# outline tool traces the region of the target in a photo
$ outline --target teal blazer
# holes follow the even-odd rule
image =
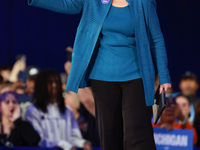
[[[111,5],[111,0],[108,4],[104,4],[99,0],[28,0],[29,5],[33,5],[39,7],[62,13],[71,14],[83,13],[78,27],[75,39],[72,56],[72,61],[71,68],[66,87],[66,89],[77,93],[78,88],[82,88],[87,87],[91,85],[89,78],[89,73],[91,69],[90,61],[93,61],[93,53],[98,44],[98,37],[102,27],[103,23]],[[170,77],[168,67],[168,62],[164,39],[161,31],[158,17],[156,11],[156,4],[155,0],[127,0],[130,6],[130,10],[132,14],[132,18],[135,19],[136,24],[135,25],[136,47],[137,47],[139,63],[141,72],[144,89],[146,105],[150,106],[154,104],[154,89],[155,75],[158,74],[159,78],[159,84],[170,83]]]

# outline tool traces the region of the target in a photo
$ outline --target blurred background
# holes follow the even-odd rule
[[[27,64],[35,65],[41,68],[50,67],[57,68],[60,72],[64,72],[63,64],[67,59],[65,47],[69,46],[73,46],[76,31],[81,15],[71,15],[61,14],[38,8],[27,6],[27,0],[0,0],[0,49],[1,53],[0,58],[0,64],[7,64],[12,65],[16,60],[16,54],[25,54],[27,57]],[[198,60],[200,56],[200,46],[199,42],[200,28],[200,3],[196,0],[157,0],[157,10],[163,34],[165,39],[169,64],[169,68],[172,78],[174,90],[178,90],[178,85],[181,74],[188,70],[193,72],[200,76],[200,72]]]
[[[25,54],[27,57],[27,65],[35,65],[41,68],[52,67],[57,68],[60,72],[64,72],[63,64],[67,58],[65,48],[68,46],[73,46],[76,31],[81,15],[71,15],[61,14],[38,8],[27,6],[27,0],[0,0],[0,49],[1,53],[0,58],[0,64],[7,64],[12,65],[16,60],[16,54]],[[200,32],[200,2],[197,0],[157,0],[157,10],[163,34],[165,39],[169,64],[169,68],[173,82],[174,90],[178,92],[178,84],[180,80],[181,74],[188,70],[195,73],[199,78],[200,74],[199,64],[200,50],[199,38]]]
[[[65,112],[65,105],[71,107],[73,115],[65,117],[71,117],[71,120],[78,123],[77,129],[69,127],[65,133],[76,132],[77,136],[82,135],[83,139],[81,138],[76,139],[78,144],[86,139],[91,143],[85,142],[87,146],[99,147],[99,140],[97,130],[95,124],[95,110],[93,94],[90,88],[79,89],[77,94],[70,91],[65,91],[65,88],[71,65],[71,58],[76,31],[82,14],[74,15],[61,14],[28,5],[26,0],[0,0],[0,99],[0,130],[0,146],[5,145],[9,147],[16,146],[37,146],[40,140],[51,140],[44,145],[40,141],[40,146],[45,147],[55,147],[51,150],[56,150],[55,146],[62,148],[69,149],[70,145],[66,146],[69,139],[66,138],[64,144],[59,142],[55,135],[61,136],[65,128],[59,128],[51,125],[51,129],[43,128],[45,132],[52,135],[47,138],[42,139],[40,129],[43,125],[37,125],[37,122],[45,121],[50,125],[58,123],[52,118],[52,114],[60,114],[57,112]],[[199,88],[200,74],[199,64],[200,54],[200,0],[157,0],[157,11],[162,32],[164,36],[168,59],[168,66],[172,81],[172,88],[168,90],[166,98],[167,105],[156,127],[166,128],[167,130],[178,129],[185,129],[193,130],[193,144],[200,148],[200,92]],[[36,115],[41,108],[43,115],[49,115],[49,120],[42,116]],[[158,85],[158,75],[155,78],[155,91]],[[61,103],[59,110],[54,103]],[[33,126],[24,122],[24,120],[29,121]],[[54,68],[55,70],[44,70],[47,68]],[[66,119],[64,127],[69,125]],[[53,88],[53,84],[57,86],[57,90]],[[5,138],[11,133],[10,139]],[[25,138],[24,142],[17,140]],[[36,110],[33,105],[38,106]],[[43,96],[42,98],[33,95]],[[54,145],[50,144],[54,140]],[[57,119],[62,118],[58,115]],[[16,122],[20,122],[17,126]],[[14,123],[16,126],[12,128]],[[33,134],[25,134],[30,132]],[[75,143],[74,146],[79,146]],[[9,141],[13,143],[6,143]],[[52,98],[59,97],[55,99]]]

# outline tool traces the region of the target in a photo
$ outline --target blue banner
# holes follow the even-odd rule
[[[166,131],[166,129],[162,128],[154,128],[154,136],[157,149],[158,150],[193,150],[193,130],[189,130],[175,129],[170,131]]]

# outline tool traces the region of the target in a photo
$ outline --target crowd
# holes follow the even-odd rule
[[[180,92],[173,92],[173,88],[172,88],[167,91],[166,98],[166,107],[163,112],[159,121],[156,125],[152,123],[153,127],[157,127],[166,128],[167,132],[173,129],[184,129],[193,130],[193,144],[197,146],[200,146],[200,124],[197,123],[200,122],[200,121],[198,117],[198,110],[200,110],[200,100],[197,96],[197,90],[199,89],[199,85],[197,77],[193,72],[187,71],[182,76],[180,80],[179,86]],[[157,88],[158,84],[159,77],[157,76],[156,75],[155,85],[155,89]]]
[[[95,107],[93,95],[90,87],[83,88],[79,89],[77,93],[65,90],[68,76],[70,72],[72,48],[67,48],[69,59],[64,65],[65,70],[66,72],[61,74],[54,69],[46,69],[40,70],[36,67],[27,67],[24,59],[17,60],[13,66],[0,65],[0,141],[1,146],[6,146],[10,147],[15,146],[30,146],[53,147],[59,147],[65,150],[74,150],[78,147],[81,147],[85,150],[92,150],[92,147],[99,147],[99,139],[95,121]],[[195,146],[200,146],[200,100],[197,96],[197,91],[199,88],[198,80],[195,74],[188,71],[182,75],[179,85],[180,92],[174,92],[172,87],[166,95],[166,107],[163,112],[160,119],[156,125],[152,123],[154,127],[166,128],[167,132],[174,129],[186,129],[193,130],[193,134],[194,138],[193,142]],[[157,89],[159,82],[158,75],[155,78],[155,90]]]

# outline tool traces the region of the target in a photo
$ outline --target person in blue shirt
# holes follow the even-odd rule
[[[78,89],[91,86],[95,102],[96,119],[100,138],[100,144],[102,150],[155,150],[156,148],[153,136],[153,131],[151,123],[151,118],[152,112],[151,107],[154,102],[154,90],[155,74],[159,75],[160,93],[164,89],[166,93],[171,86],[169,71],[167,67],[168,63],[164,40],[160,27],[158,17],[156,11],[156,4],[155,0],[69,0],[28,0],[29,4],[62,13],[71,14],[76,14],[82,12],[82,16],[77,31],[73,49],[71,70],[67,81],[66,89],[77,93]]]

